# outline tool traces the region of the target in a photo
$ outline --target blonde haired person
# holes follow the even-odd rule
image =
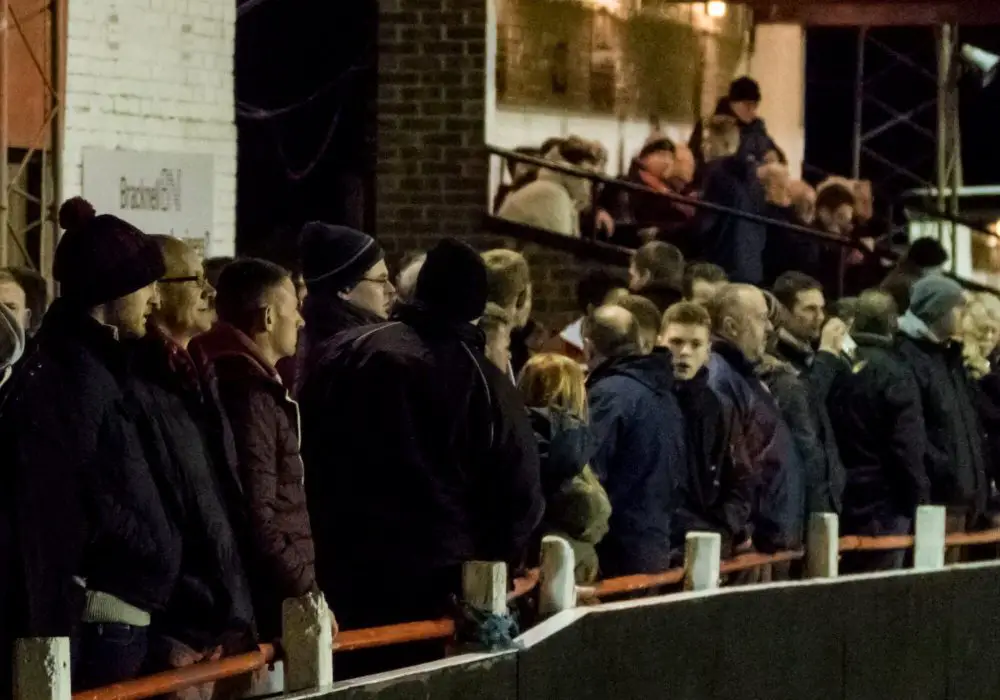
[[[969,302],[966,308],[960,333],[960,339],[963,344],[963,357],[967,371],[973,379],[980,380],[991,371],[991,359],[1000,340],[1000,319],[991,309],[996,298],[986,294],[969,294]]]
[[[502,307],[495,303],[488,302],[478,325],[485,335],[486,342],[484,354],[498,369],[505,373],[509,371],[510,363],[510,346],[513,324],[510,314]]]
[[[578,363],[562,355],[544,352],[531,358],[522,371],[518,386],[529,412],[533,429],[538,440],[541,459],[541,477],[546,510],[541,533],[557,535],[566,539],[573,546],[576,562],[576,581],[582,584],[591,583],[598,578],[599,566],[596,546],[608,532],[611,509],[609,498],[588,464],[596,448],[594,437],[587,424],[587,399],[584,370]]]

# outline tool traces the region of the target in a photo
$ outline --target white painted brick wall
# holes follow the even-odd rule
[[[82,193],[82,150],[86,147],[114,148],[213,155],[215,164],[214,226],[209,244],[208,255],[231,255],[235,249],[236,139],[234,116],[233,55],[236,16],[234,0],[73,0],[68,3],[68,29],[65,132],[63,159],[63,192],[65,199]]]

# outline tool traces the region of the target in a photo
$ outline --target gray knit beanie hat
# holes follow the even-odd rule
[[[929,275],[917,281],[911,289],[909,311],[928,325],[932,325],[944,317],[956,307],[965,303],[964,290],[958,283],[949,278],[938,275]]]

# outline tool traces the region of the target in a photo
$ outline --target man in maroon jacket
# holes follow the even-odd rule
[[[246,514],[248,526],[242,542],[261,638],[277,637],[281,630],[281,606],[284,599],[302,596],[315,588],[315,555],[303,481],[304,471],[299,449],[299,411],[274,367],[280,359],[294,355],[302,321],[292,278],[287,270],[263,260],[242,259],[227,266],[219,278],[216,302],[219,321],[213,329],[195,341],[199,354],[213,367],[219,381],[219,393],[232,426],[237,452],[243,499],[239,505]]]

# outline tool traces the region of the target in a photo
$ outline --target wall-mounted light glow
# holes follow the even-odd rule
[[[727,10],[727,3],[719,1],[706,2],[705,7],[706,13],[709,17],[716,18],[722,18],[726,16]]]
[[[608,11],[614,14],[618,14],[622,8],[622,4],[621,0],[592,0],[593,4],[598,8]]]

